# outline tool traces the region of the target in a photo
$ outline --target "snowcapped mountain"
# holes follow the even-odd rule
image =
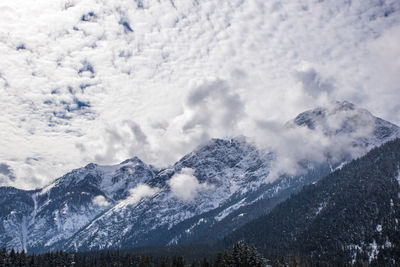
[[[293,120],[287,123],[287,130],[304,127],[319,133],[330,140],[332,145],[326,147],[326,159],[316,162],[307,158],[300,158],[299,163],[305,169],[294,175],[283,174],[273,181],[269,176],[279,158],[277,153],[259,149],[242,137],[226,140],[214,139],[185,156],[172,166],[159,171],[136,158],[131,159],[114,166],[101,166],[94,164],[70,172],[46,187],[35,191],[25,191],[7,187],[0,188],[2,192],[0,214],[2,221],[0,228],[0,246],[12,247],[35,252],[58,249],[75,250],[87,250],[142,246],[179,244],[187,242],[209,242],[221,238],[253,219],[265,214],[276,205],[298,191],[306,184],[314,183],[353,157],[365,153],[373,147],[400,136],[400,127],[375,117],[367,111],[347,102],[337,102],[323,108],[319,108],[302,113]],[[339,145],[344,152],[346,147],[354,149],[359,153],[336,153]]]
[[[399,127],[378,117],[373,116],[368,110],[356,107],[355,105],[347,101],[340,102],[336,101],[331,103],[326,107],[321,107],[301,113],[293,120],[287,123],[288,127],[303,126],[313,130],[320,130],[323,134],[343,143],[347,141],[353,146],[360,146],[369,150],[384,143],[391,140],[400,135],[400,131]]]
[[[129,194],[129,189],[154,177],[156,172],[154,168],[145,164],[136,157],[114,166],[99,166],[95,164],[90,164],[83,168],[75,170],[63,176],[42,189],[33,191],[25,191],[12,188],[0,188],[3,192],[1,215],[2,220],[0,245],[8,248],[23,249],[30,251],[46,251],[56,244],[64,241],[92,220],[104,210]]]
[[[185,233],[189,234],[194,227],[209,223],[209,220],[218,221],[244,204],[248,193],[260,187],[267,175],[273,155],[263,155],[254,147],[247,143],[242,139],[223,140],[213,139],[207,144],[184,157],[173,166],[161,171],[154,179],[149,181],[148,185],[157,189],[157,193],[151,197],[143,199],[130,205],[130,198],[135,198],[134,194],[104,213],[76,234],[66,245],[65,249],[100,249],[112,247],[153,245],[160,244],[164,245],[178,243]],[[213,216],[215,217],[199,218],[191,228],[177,227],[178,224],[217,209],[221,211]],[[191,191],[189,196],[181,195],[178,188],[170,182],[174,180],[185,183],[183,190]],[[197,186],[194,190],[190,188],[191,178]],[[225,206],[230,209],[220,209]]]

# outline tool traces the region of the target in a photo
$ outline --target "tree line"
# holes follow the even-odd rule
[[[232,249],[222,253],[218,253],[216,257],[212,258],[203,257],[202,259],[185,260],[184,256],[180,255],[166,256],[139,255],[131,252],[115,250],[116,251],[102,251],[86,253],[69,253],[61,251],[48,253],[37,255],[27,255],[25,251],[17,252],[13,249],[8,252],[4,247],[0,254],[0,267],[54,267],[65,266],[106,267],[110,266],[117,267],[129,266],[140,267],[184,267],[188,266],[199,267],[259,267],[266,266],[267,262],[257,251],[254,246],[248,246],[246,243],[240,242],[234,244]]]

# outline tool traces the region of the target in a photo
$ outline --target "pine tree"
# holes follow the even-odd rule
[[[249,251],[248,247],[246,243],[240,243],[240,266],[245,267],[249,267],[252,265],[249,265]]]
[[[185,265],[185,263],[183,258],[180,254],[179,256],[174,256],[172,264],[172,267],[184,267]]]
[[[37,266],[37,262],[36,257],[33,253],[29,258],[29,266],[32,267]]]
[[[152,266],[150,262],[150,258],[147,256],[142,256],[139,263],[139,267],[148,267]]]
[[[230,259],[229,266],[232,267],[236,267],[241,266],[240,250],[239,243],[235,243],[233,247]]]
[[[160,267],[167,267],[168,266],[167,263],[167,259],[163,258],[161,258],[158,263],[157,266]]]
[[[218,253],[214,263],[214,267],[228,267],[227,260],[228,256],[225,250],[224,254],[220,253]]]
[[[206,257],[204,257],[201,265],[203,267],[211,267],[211,265],[208,261]]]
[[[25,250],[21,250],[23,251],[20,253],[19,252],[18,259],[18,266],[26,266],[27,264],[27,259],[26,255]]]
[[[8,254],[6,248],[5,249],[4,247],[0,253],[0,267],[5,267],[7,263],[8,259]]]
[[[17,262],[17,255],[13,247],[9,255],[9,263],[11,266],[15,266]]]

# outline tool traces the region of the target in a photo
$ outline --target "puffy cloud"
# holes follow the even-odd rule
[[[256,128],[258,120],[278,124],[284,122],[306,109],[324,102],[329,98],[342,100],[347,99],[371,110],[375,114],[399,124],[399,104],[396,97],[399,89],[398,38],[400,4],[397,0],[373,1],[287,1],[273,2],[261,0],[245,1],[240,0],[206,1],[186,0],[164,1],[133,1],[57,0],[51,1],[39,0],[33,5],[24,0],[2,0],[0,7],[0,108],[4,111],[0,119],[0,161],[7,163],[14,172],[14,185],[21,188],[32,188],[44,185],[67,171],[93,161],[110,164],[119,162],[135,155],[159,166],[166,166],[210,137],[221,137],[239,134],[254,136],[266,127]],[[39,160],[27,162],[26,158],[35,158]]]
[[[173,175],[167,182],[171,190],[172,195],[177,198],[184,201],[193,201],[202,191],[206,191],[210,190],[214,188],[213,186],[206,183],[200,184],[196,177],[193,175],[195,170],[188,168],[184,168],[178,173]]]
[[[174,117],[159,134],[156,140],[152,139],[151,147],[153,155],[153,161],[162,166],[170,164],[180,156],[191,151],[200,144],[206,142],[212,137],[225,137],[235,135],[239,133],[239,124],[245,115],[244,108],[244,104],[238,92],[226,81],[217,79],[203,81],[198,85],[191,88],[184,98],[181,113]]]
[[[129,205],[133,205],[138,203],[138,202],[144,198],[153,196],[159,192],[159,189],[157,188],[153,188],[145,184],[139,184],[134,188],[129,190],[130,194],[130,195],[125,202]]]
[[[314,68],[310,68],[310,69],[303,70],[296,72],[296,75],[300,82],[301,82],[304,89],[311,96],[316,99],[322,94],[328,94],[332,92],[334,88],[332,82],[323,80]]]
[[[191,114],[183,126],[183,131],[190,131],[197,127],[201,128],[204,132],[210,129],[218,129],[228,135],[236,128],[237,124],[244,114],[244,104],[240,98],[240,96],[234,92],[234,89],[230,88],[226,81],[216,80],[211,82],[207,82],[196,88],[191,91],[188,96],[185,104]]]
[[[400,24],[386,30],[382,35],[366,44],[368,53],[365,58],[365,59],[360,62],[365,68],[365,64],[371,66],[363,73],[364,77],[368,82],[364,83],[362,87],[360,87],[362,100],[365,107],[372,110],[378,115],[395,123],[400,124],[398,117],[398,113],[400,109],[400,103],[395,103],[400,89],[400,78],[398,74],[400,71],[400,47],[397,45],[400,40]]]
[[[108,201],[107,200],[104,196],[100,195],[99,195],[95,197],[94,197],[92,201],[93,204],[100,207],[106,207],[110,205],[110,202]]]

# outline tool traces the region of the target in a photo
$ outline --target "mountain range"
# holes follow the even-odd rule
[[[280,159],[279,151],[259,147],[244,137],[228,139],[212,139],[167,168],[159,169],[145,163],[135,157],[112,166],[103,166],[91,163],[82,168],[71,171],[43,188],[29,191],[8,187],[0,187],[0,247],[13,248],[35,253],[58,250],[79,251],[154,246],[165,246],[179,244],[214,242],[226,237],[230,240],[246,225],[276,213],[278,205],[300,191],[319,187],[318,181],[329,174],[334,175],[348,162],[365,154],[372,149],[400,136],[400,127],[376,117],[366,110],[345,101],[335,103],[304,112],[285,124],[285,131],[303,130],[315,133],[330,144],[323,146],[322,158],[295,157],[299,168],[297,172],[280,172],[272,178]],[[313,207],[321,207],[321,215],[326,211],[322,199],[318,199]],[[311,232],[313,222],[304,225]],[[288,242],[291,249],[295,243]],[[272,209],[275,213],[267,215]],[[354,243],[355,248],[361,243]]]

